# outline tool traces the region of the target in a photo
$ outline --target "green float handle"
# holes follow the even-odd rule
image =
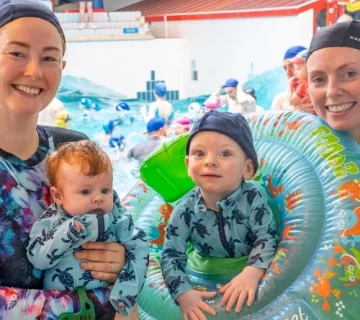
[[[79,312],[75,313],[64,313],[59,316],[58,320],[94,320],[96,319],[95,314],[95,308],[93,303],[88,297],[86,293],[85,287],[81,286],[76,289],[78,293],[80,301],[80,304],[81,308]]]
[[[196,185],[188,175],[185,163],[186,149],[186,144],[189,134],[184,134],[169,142],[164,143],[162,147],[147,157],[142,164],[140,170],[140,177],[146,184],[152,188],[167,202],[173,202],[179,199]]]

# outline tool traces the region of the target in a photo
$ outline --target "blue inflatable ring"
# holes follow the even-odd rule
[[[332,130],[317,117],[301,113],[286,112],[282,113],[267,112],[248,116],[248,120],[252,130],[260,164],[258,172],[253,181],[267,193],[268,202],[278,218],[282,237],[276,254],[259,288],[256,301],[251,308],[245,307],[239,315],[234,312],[227,313],[220,305],[220,293],[213,301],[208,301],[218,314],[207,319],[306,320],[342,319],[353,320],[359,319],[360,304],[353,301],[359,300],[360,266],[360,169],[359,145],[347,135]],[[166,224],[171,212],[171,205],[164,202],[157,191],[171,188],[176,194],[172,200],[179,198],[191,188],[185,165],[181,165],[185,150],[186,137],[181,137],[150,156],[144,163],[141,169],[143,182],[139,182],[125,198],[123,202],[133,215],[135,222],[149,234],[151,249],[149,270],[145,285],[138,299],[141,319],[173,320],[182,319],[179,308],[172,300],[164,284],[159,264]],[[214,291],[229,279],[222,276],[216,276],[193,273],[191,277],[194,289]]]

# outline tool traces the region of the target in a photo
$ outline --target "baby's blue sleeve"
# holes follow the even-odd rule
[[[276,222],[272,211],[268,205],[265,196],[258,190],[257,194],[252,203],[249,218],[250,231],[254,240],[253,247],[250,253],[247,265],[266,269],[268,268],[275,254],[277,248],[279,237]]]
[[[50,206],[33,226],[30,235],[30,240],[27,249],[27,256],[29,260],[37,269],[44,270],[56,265],[67,251],[76,249],[78,247],[88,241],[93,241],[97,240],[98,230],[96,215],[75,216],[66,220],[62,217]],[[85,230],[77,231],[73,222],[77,220],[83,224]]]
[[[110,293],[110,300],[115,309],[121,314],[128,317],[131,313],[136,302],[137,297],[143,287],[147,272],[149,256],[149,248],[145,232],[140,228],[135,226],[131,215],[126,213],[125,209],[120,203],[119,199],[117,198],[114,204],[114,209],[112,217],[113,230],[116,238],[120,244],[124,245],[126,252],[126,263],[124,267],[121,271]]]
[[[189,226],[191,222],[187,220],[186,211],[186,201],[183,201],[175,207],[172,213],[167,226],[165,240],[161,257],[161,267],[163,276],[167,287],[171,296],[175,302],[178,296],[183,293],[192,289],[192,286],[189,277],[185,271],[187,260],[187,256],[186,252],[190,238],[190,231]]]

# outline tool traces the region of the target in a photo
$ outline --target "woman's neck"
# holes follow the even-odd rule
[[[36,128],[36,121],[29,121],[29,119],[19,119],[15,122],[7,121],[3,120],[4,122],[0,127],[0,148],[9,153],[14,155],[23,160],[29,159],[36,151],[38,147],[39,141],[39,137]]]
[[[357,128],[351,131],[347,132],[353,139],[357,141],[358,144],[360,144],[360,127],[358,128]]]

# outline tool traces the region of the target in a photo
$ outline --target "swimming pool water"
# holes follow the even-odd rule
[[[98,141],[101,146],[107,151],[113,161],[114,173],[114,187],[121,197],[125,196],[132,186],[139,180],[135,173],[139,171],[136,161],[128,161],[126,158],[127,152],[131,146],[139,142],[147,139],[147,135],[142,133],[147,129],[139,110],[141,105],[148,103],[134,99],[130,99],[121,94],[107,88],[88,81],[87,79],[70,76],[64,76],[57,94],[57,98],[64,102],[65,106],[70,112],[72,120],[69,128],[80,131],[88,135],[92,139]],[[283,91],[286,87],[286,76],[280,67],[255,77],[245,83],[245,88],[252,87],[255,89],[257,97],[257,104],[266,109],[270,108],[271,102],[276,93]],[[126,137],[127,147],[123,152],[111,150],[105,142],[104,137],[103,124],[118,118],[119,114],[113,106],[120,101],[124,101],[128,103],[130,108],[127,118],[132,117],[136,120],[132,123],[126,121],[115,129],[114,134],[121,134]],[[190,98],[172,102],[175,110],[175,118],[180,118],[184,117],[191,102]],[[101,110],[84,113],[79,107],[79,101],[85,97],[90,98],[92,102],[100,105]],[[205,101],[207,95],[191,98],[201,104]]]

